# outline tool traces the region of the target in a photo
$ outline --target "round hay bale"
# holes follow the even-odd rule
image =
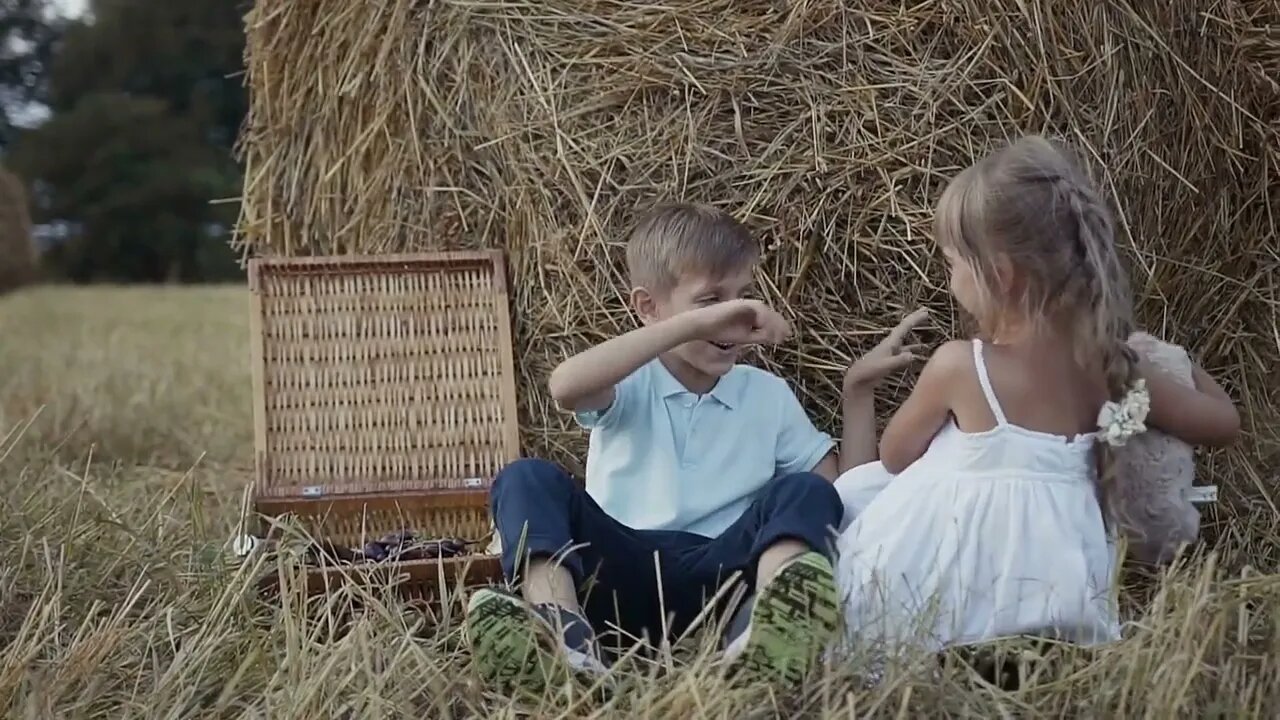
[[[1280,158],[1275,49],[1267,30],[1277,14],[1267,1],[1172,0],[1164,3],[1022,2],[855,3],[712,0],[684,5],[551,0],[516,3],[357,3],[312,0],[260,4],[247,18],[250,113],[241,143],[247,173],[238,244],[246,253],[265,255],[373,253],[464,247],[503,247],[511,257],[525,449],[581,469],[586,436],[552,405],[544,389],[548,372],[564,356],[634,326],[624,301],[623,238],[636,213],[658,200],[679,198],[719,204],[747,222],[767,248],[758,275],[762,293],[795,321],[795,339],[757,359],[790,380],[820,425],[836,426],[840,372],[903,314],[921,302],[935,310],[935,340],[958,331],[941,260],[930,242],[933,207],[946,181],[978,156],[1018,133],[1059,135],[1082,151],[1114,206],[1148,328],[1187,345],[1260,413],[1278,402],[1262,380],[1280,354],[1273,318],[1280,301],[1280,261],[1274,228]]]
[[[34,244],[26,190],[19,177],[0,167],[0,293],[10,291],[34,281],[36,277],[38,255]]]

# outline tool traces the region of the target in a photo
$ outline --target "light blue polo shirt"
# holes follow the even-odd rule
[[[737,364],[704,396],[688,391],[656,358],[623,380],[615,389],[615,400],[607,410],[575,414],[579,423],[590,430],[586,475],[586,490],[607,514],[633,529],[680,530],[716,538],[745,512],[760,489],[774,477],[811,470],[835,445],[830,435],[817,430],[785,380],[758,368]]]

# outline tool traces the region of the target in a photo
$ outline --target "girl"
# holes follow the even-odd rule
[[[922,316],[913,314],[872,354],[849,369],[845,383],[846,437],[837,487],[846,506],[838,572],[851,643],[919,641],[929,650],[1013,635],[1049,636],[1084,644],[1114,640],[1120,635],[1112,596],[1113,555],[1107,497],[1117,479],[1109,473],[1111,449],[1149,424],[1192,444],[1225,445],[1240,431],[1238,414],[1223,390],[1197,367],[1195,390],[1138,361],[1125,342],[1134,328],[1131,294],[1114,243],[1111,216],[1086,175],[1055,145],[1039,137],[1027,137],[967,168],[944,190],[935,219],[935,236],[951,269],[950,289],[959,305],[977,320],[980,338],[941,345],[923,369],[916,387],[885,429],[876,463],[871,389],[886,372],[912,359],[901,339]]]

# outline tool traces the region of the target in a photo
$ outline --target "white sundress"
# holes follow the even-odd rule
[[[850,469],[835,481],[846,510],[838,545],[838,578],[850,647],[907,645],[929,650],[1019,635],[1049,636],[1081,644],[1105,643],[1120,637],[1111,587],[1116,558],[1096,497],[1091,434],[1069,438],[1010,425],[993,391],[985,365],[981,340],[973,343],[978,379],[998,425],[989,432],[963,433],[952,419],[934,438],[923,456],[897,476],[890,475],[878,461]]]

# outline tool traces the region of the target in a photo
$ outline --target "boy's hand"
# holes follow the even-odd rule
[[[718,303],[695,310],[698,330],[698,339],[719,343],[736,344],[777,344],[787,339],[791,333],[790,326],[780,314],[758,300],[741,299]]]
[[[860,391],[864,391],[875,388],[885,377],[906,367],[918,359],[917,352],[924,346],[916,344],[903,346],[903,341],[908,333],[928,317],[928,309],[921,308],[916,310],[901,321],[882,342],[861,358],[852,364],[845,375],[843,389],[846,395]]]

